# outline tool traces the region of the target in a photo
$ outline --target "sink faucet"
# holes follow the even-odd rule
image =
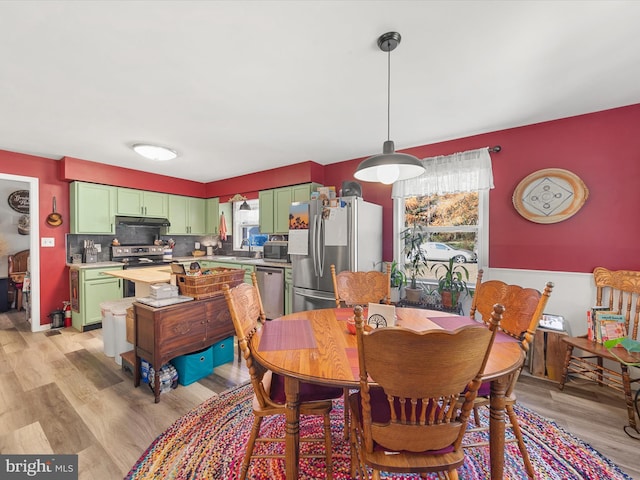
[[[248,246],[248,250],[251,255],[252,250],[251,248],[251,244],[249,240],[247,239],[243,239],[241,243],[241,247],[244,246]]]

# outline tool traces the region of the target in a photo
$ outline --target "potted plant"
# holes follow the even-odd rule
[[[407,278],[405,272],[401,269],[394,259],[391,264],[391,277],[390,281],[391,293],[391,297],[390,301],[393,303],[397,303],[400,299],[400,290],[402,286],[406,284]]]
[[[423,243],[427,240],[427,233],[422,226],[415,225],[406,229],[401,234],[404,245],[403,251],[406,261],[405,266],[409,266],[409,271],[410,283],[405,289],[406,297],[407,301],[413,303],[419,303],[422,290],[417,284],[417,279],[423,272],[428,267],[426,253],[421,247]]]
[[[454,263],[454,258],[450,258],[448,263],[437,263],[431,266],[431,271],[433,271],[438,283],[438,291],[440,295],[443,307],[448,308],[452,308],[458,304],[459,297],[461,292],[469,293],[467,282],[469,279],[469,273],[466,267],[459,263]]]

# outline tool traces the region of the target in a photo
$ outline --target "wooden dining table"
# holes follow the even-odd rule
[[[299,382],[303,381],[318,384],[359,389],[359,372],[356,337],[347,330],[347,320],[353,316],[353,308],[336,308],[297,312],[266,322],[251,340],[251,346],[256,360],[269,369],[284,376],[287,409],[286,416],[285,463],[287,479],[298,479],[299,445],[299,419],[300,415]],[[483,381],[491,381],[490,408],[490,459],[492,479],[503,479],[505,447],[505,393],[511,377],[522,366],[525,356],[517,340],[499,331],[492,349],[483,376]],[[396,308],[396,325],[419,331],[438,329],[452,330],[475,321],[470,318],[438,311],[408,308]]]

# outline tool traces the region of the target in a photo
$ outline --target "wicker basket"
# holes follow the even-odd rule
[[[181,295],[192,297],[196,299],[201,299],[210,297],[222,290],[222,285],[228,284],[231,288],[243,282],[245,273],[244,269],[232,269],[219,267],[217,268],[206,268],[202,269],[202,275],[196,276],[181,274],[176,274],[177,284]]]

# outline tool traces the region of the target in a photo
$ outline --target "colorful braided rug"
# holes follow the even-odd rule
[[[209,399],[178,420],[155,440],[143,454],[127,475],[126,479],[237,479],[253,419],[251,406],[252,390],[248,384]],[[528,450],[538,478],[563,480],[572,479],[631,479],[607,458],[554,423],[521,406],[515,406]],[[350,479],[350,446],[343,436],[343,405],[341,400],[335,400],[332,415],[333,465],[335,480]],[[457,470],[461,479],[488,479],[490,475],[488,447],[467,448],[465,464]],[[253,459],[247,476],[252,479],[285,479],[283,459]],[[527,475],[516,443],[508,443],[505,458],[505,479],[526,479]],[[323,459],[300,459],[300,479],[310,480],[325,478],[325,469]],[[263,435],[275,437],[284,435],[284,417],[278,416],[264,419],[261,429]],[[301,417],[301,435],[311,431],[313,435],[322,436],[322,421],[320,417]],[[323,444],[303,442],[300,449],[318,448],[322,454]],[[283,450],[283,444],[257,444],[255,449],[266,448]],[[382,474],[385,479],[419,478],[411,475]]]

